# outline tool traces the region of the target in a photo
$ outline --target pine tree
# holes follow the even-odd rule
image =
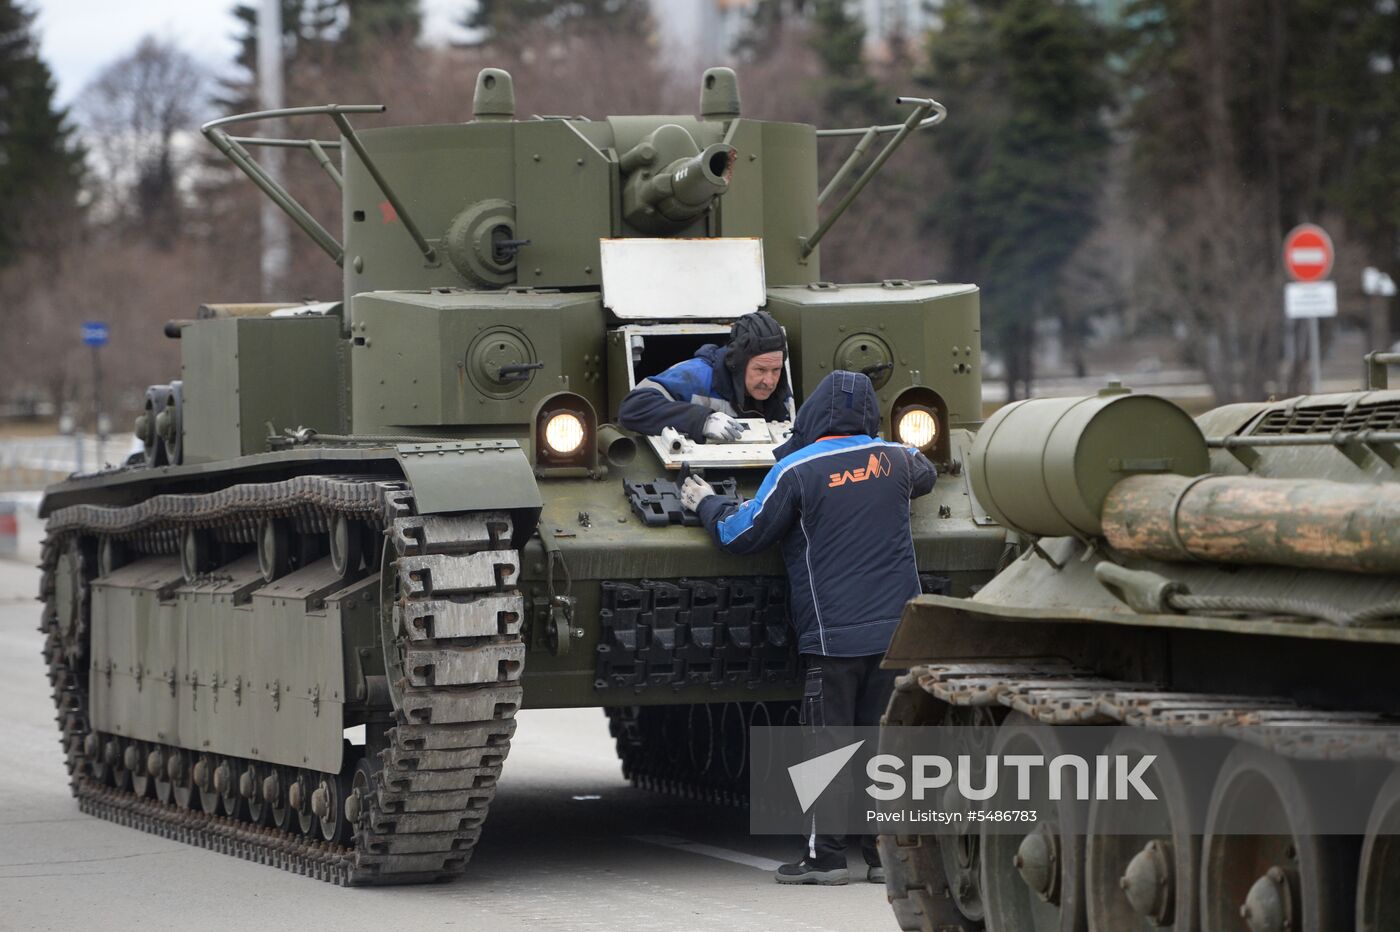
[[[929,85],[950,110],[949,129],[938,137],[951,187],[929,214],[929,224],[949,237],[953,275],[981,284],[984,325],[990,344],[1004,359],[1010,399],[1030,391],[1036,320],[1056,314],[1055,295],[1066,262],[1094,225],[1104,158],[1110,140],[1104,117],[1113,96],[1106,69],[1111,44],[1105,30],[1078,4],[1025,0],[950,0],[943,9],[942,27],[929,35]]]
[[[886,96],[879,93],[878,85],[869,71],[863,54],[866,31],[859,14],[853,14],[845,0],[816,0],[810,6],[812,32],[809,40],[824,66],[822,97],[827,116],[826,125],[867,124],[878,121],[889,108]]]
[[[651,8],[647,0],[477,0],[462,19],[463,25],[477,35],[482,44],[500,40],[519,40],[530,30],[546,29],[564,32],[576,29],[601,29],[615,34],[648,35],[652,32]]]
[[[282,0],[282,28],[284,40],[284,60],[290,65],[322,55],[339,56],[354,55],[368,42],[383,40],[413,42],[419,37],[422,21],[420,0]],[[234,61],[250,75],[256,74],[259,3],[243,2],[234,6],[233,15],[240,22],[239,51]]]
[[[422,18],[419,0],[340,0],[348,17],[341,39],[342,44],[353,46],[375,40],[412,42],[416,40],[421,32]]]
[[[39,243],[44,232],[55,228],[56,214],[72,214],[83,174],[83,155],[73,136],[67,110],[54,103],[55,87],[51,72],[39,56],[32,28],[34,14],[14,0],[0,0],[0,215],[6,218],[0,226],[0,267],[11,263],[24,248]]]

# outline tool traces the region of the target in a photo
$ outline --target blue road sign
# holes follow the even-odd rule
[[[109,336],[109,329],[107,323],[100,321],[87,321],[82,324],[81,332],[83,344],[98,348],[107,344]]]

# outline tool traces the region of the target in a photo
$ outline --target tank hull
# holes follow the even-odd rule
[[[1390,672],[1400,660],[1400,632],[1394,621],[1400,583],[1348,554],[1369,554],[1378,536],[1367,523],[1380,517],[1397,478],[1388,448],[1336,429],[1334,410],[1365,430],[1367,418],[1388,417],[1394,393],[1374,392],[1222,408],[1196,418],[1211,458],[1207,472],[1175,477],[1158,451],[1136,476],[1104,482],[1104,540],[1096,536],[1024,538],[1021,554],[971,599],[926,595],[908,604],[885,664],[905,670],[886,716],[889,724],[981,724],[995,730],[1000,745],[1039,732],[1050,744],[1078,725],[1116,726],[1120,747],[1151,751],[1166,772],[1221,750],[1207,782],[1164,779],[1162,830],[1155,836],[1114,835],[1110,804],[1088,803],[1088,835],[1049,829],[1054,894],[1040,897],[1021,859],[1033,840],[985,831],[880,837],[892,906],[903,929],[1205,929],[1248,928],[1373,929],[1400,920],[1380,885],[1400,883],[1400,870],[1385,852],[1394,806],[1391,776],[1400,753],[1400,689]],[[1348,835],[1316,829],[1329,801],[1344,800],[1367,824]],[[1271,812],[1270,835],[1244,826],[1242,812]]]

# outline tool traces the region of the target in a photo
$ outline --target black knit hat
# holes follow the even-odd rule
[[[791,395],[785,367],[780,373],[777,388],[765,401],[759,401],[748,396],[746,385],[746,372],[749,361],[755,356],[781,350],[786,357],[786,341],[781,327],[771,315],[761,310],[740,317],[732,324],[730,341],[724,351],[724,366],[727,371],[734,407],[745,416],[755,411],[771,422],[788,419],[788,401]]]
[[[726,360],[727,367],[734,373],[743,373],[749,361],[755,356],[774,351],[786,351],[786,341],[782,329],[775,319],[765,311],[759,310],[738,318],[732,325]]]

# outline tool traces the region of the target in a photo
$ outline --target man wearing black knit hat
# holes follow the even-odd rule
[[[757,311],[737,319],[731,329],[730,341],[723,347],[706,343],[692,357],[640,382],[622,401],[618,418],[623,427],[650,435],[658,435],[669,426],[697,442],[734,442],[744,433],[740,417],[758,417],[777,422],[792,420],[794,415],[792,397],[785,373],[786,342],[781,327],[766,311]]]

